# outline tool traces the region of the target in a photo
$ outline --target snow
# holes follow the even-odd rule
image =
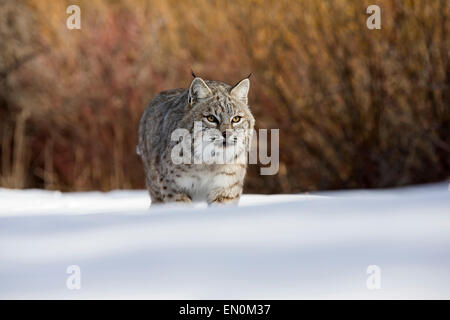
[[[0,189],[0,299],[28,298],[35,299],[149,298],[154,299],[306,299],[319,298],[394,299],[401,298],[450,299],[450,194],[448,182],[428,185],[376,191],[363,190],[291,195],[244,195],[239,207],[215,207],[211,208],[170,206],[149,209],[149,200],[146,191],[129,191],[66,193],[37,190],[22,190]],[[79,266],[81,271],[81,289],[72,291],[65,285],[69,275],[66,271],[70,265]],[[379,290],[369,290],[366,284],[369,275],[366,270],[372,264],[381,269]]]

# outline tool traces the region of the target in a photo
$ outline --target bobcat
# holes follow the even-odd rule
[[[248,106],[248,93],[250,86],[249,76],[232,86],[217,81],[203,80],[193,74],[194,78],[189,89],[175,89],[162,92],[149,102],[140,121],[139,130],[138,153],[142,159],[146,176],[146,184],[150,194],[152,205],[173,202],[188,202],[205,201],[209,204],[237,204],[242,193],[248,154],[255,121]],[[172,135],[178,129],[182,129],[190,135],[183,137],[188,153],[191,152],[194,161],[178,164],[173,159],[175,149],[179,141],[174,141]],[[186,148],[178,156],[186,156]],[[206,161],[219,158],[226,161]]]

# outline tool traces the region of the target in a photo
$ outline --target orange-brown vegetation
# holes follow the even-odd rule
[[[274,176],[260,176],[257,165],[250,168],[244,192],[296,192],[323,189],[384,187],[443,180],[450,176],[450,6],[447,0],[325,1],[251,0],[247,1],[173,0],[150,1],[130,0],[115,1],[99,0],[93,1],[7,0],[0,3],[0,187],[37,187],[66,190],[144,188],[143,168],[135,152],[138,122],[146,103],[159,91],[189,85],[191,68],[201,77],[233,83],[253,71],[250,104],[259,128],[280,128],[280,172]],[[366,9],[369,4],[379,4],[382,10],[382,30],[366,29]],[[76,3],[81,7],[81,30],[66,29],[66,6]]]

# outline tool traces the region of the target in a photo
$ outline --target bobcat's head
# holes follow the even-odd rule
[[[202,132],[194,132],[194,145],[202,142],[202,147],[203,157],[205,157],[205,148],[211,149],[210,156],[218,156],[222,153],[227,163],[239,157],[248,148],[253,131],[255,121],[250,111],[248,104],[248,94],[250,86],[250,82],[248,78],[243,79],[233,86],[215,81],[204,80],[196,76],[190,86],[188,96],[188,103],[186,107],[186,114],[193,123],[201,124]],[[198,139],[201,134],[202,138]]]

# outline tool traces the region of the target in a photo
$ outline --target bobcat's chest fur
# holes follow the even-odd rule
[[[228,188],[241,179],[235,174],[228,174],[224,173],[218,168],[212,170],[208,168],[204,168],[205,169],[187,171],[179,177],[175,178],[175,183],[190,196],[193,202],[208,201],[208,195],[212,193],[214,189]]]

